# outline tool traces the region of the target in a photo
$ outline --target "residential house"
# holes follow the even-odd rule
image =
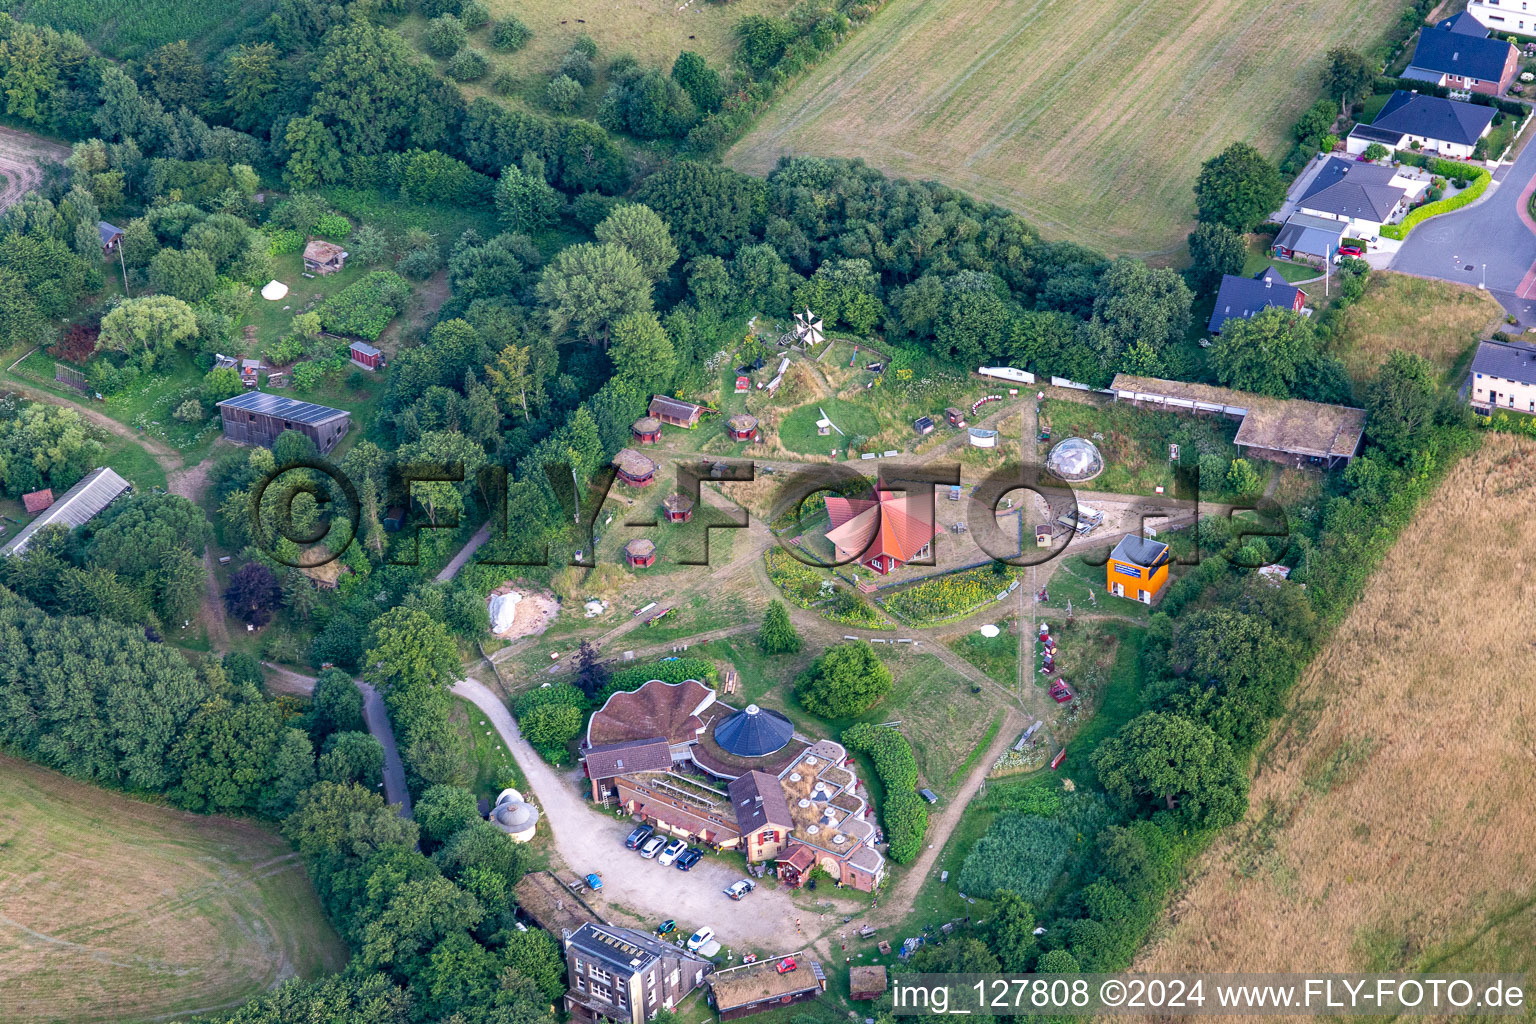
[[[321,240],[311,240],[305,245],[302,258],[305,271],[313,274],[326,275],[342,270],[349,254],[336,244]]]
[[[1122,538],[1111,552],[1106,565],[1107,590],[1114,596],[1131,598],[1145,604],[1152,604],[1169,581],[1168,567],[1170,560],[1168,545],[1131,534]]]
[[[879,574],[887,574],[909,562],[930,557],[934,534],[932,493],[921,494],[914,490],[905,492],[880,491],[875,499],[856,499],[830,495],[824,498],[831,525],[825,536],[833,545],[840,564],[856,559],[859,563]]]
[[[350,412],[259,391],[250,391],[218,403],[221,414],[224,437],[238,443],[271,446],[285,430],[293,430],[308,436],[315,444],[321,454],[328,454],[348,431],[350,424]]]
[[[1471,406],[1485,412],[1501,409],[1536,414],[1536,349],[1526,344],[1483,341],[1479,343],[1471,368],[1467,393]]]
[[[586,922],[565,938],[564,948],[568,977],[568,990],[565,997],[566,1011],[572,1020],[590,1024],[609,1021],[625,1024],[643,1024],[661,1010],[670,1010],[705,982],[715,966],[702,956],[638,930]]]
[[[1464,12],[1421,30],[1415,52],[1401,78],[1427,82],[1453,90],[1501,95],[1514,80],[1519,68],[1519,50],[1503,38],[1489,38],[1488,29],[1474,16]]]
[[[1267,267],[1253,277],[1224,274],[1208,326],[1211,333],[1219,333],[1228,320],[1246,320],[1269,308],[1289,309],[1299,313],[1304,306],[1307,294],[1301,289],[1287,283],[1274,267]]]
[[[1215,386],[1119,374],[1110,383],[1117,400],[1174,411],[1220,416],[1241,422],[1233,441],[1247,455],[1290,466],[1310,465],[1330,469],[1345,466],[1361,449],[1366,414],[1362,409],[1290,399],[1278,399]]]
[[[1390,150],[1412,149],[1418,143],[1418,149],[1454,159],[1470,159],[1479,140],[1490,134],[1495,111],[1492,107],[1399,90],[1389,98],[1371,125],[1356,125],[1347,141],[1347,152],[1362,155],[1371,143],[1380,143]],[[1374,167],[1372,164],[1355,164],[1356,168]]]
[[[71,530],[80,526],[92,519],[123,494],[131,490],[131,485],[109,467],[100,467],[91,471],[18,532],[18,534],[0,549],[0,555],[10,556],[24,552],[37,532],[50,525],[62,525]]]
[[[822,965],[804,950],[789,955],[742,965],[713,973],[706,977],[710,1000],[723,1022],[779,1008],[818,997],[825,991],[827,981]]]
[[[1536,9],[1531,6],[1536,0],[1470,0],[1465,11],[1488,30],[1502,35],[1512,33],[1536,35]]]
[[[1394,167],[1330,157],[1321,166],[1296,203],[1300,212],[1315,217],[1341,222],[1352,236],[1372,238],[1379,236],[1381,226],[1397,218],[1406,211],[1412,198],[1424,187],[1401,176]]]
[[[789,841],[789,834],[794,825],[784,792],[777,777],[754,769],[731,781],[727,787],[741,837],[743,850],[749,863],[759,863],[775,860]]]
[[[1338,249],[1345,230],[1345,224],[1335,219],[1300,213],[1293,213],[1277,234],[1272,245],[1272,254],[1277,258],[1322,264],[1331,260]]]

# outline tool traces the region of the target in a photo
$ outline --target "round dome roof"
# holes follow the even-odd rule
[[[1104,468],[1103,458],[1094,444],[1086,439],[1074,437],[1063,440],[1052,449],[1046,460],[1046,468],[1060,479],[1073,482],[1079,482],[1092,479],[1100,474]]]
[[[510,834],[517,834],[525,832],[535,827],[539,819],[539,812],[533,805],[517,800],[509,800],[497,806],[492,816],[497,827]]]
[[[517,801],[521,802],[523,798],[519,791],[514,788],[506,788],[499,793],[494,804],[498,806],[509,801]]]
[[[715,742],[727,753],[740,757],[760,757],[774,753],[788,744],[793,736],[794,726],[782,713],[752,705],[728,717],[716,726],[713,734]]]

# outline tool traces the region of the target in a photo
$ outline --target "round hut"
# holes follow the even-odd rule
[[[642,444],[655,444],[661,442],[662,424],[660,420],[651,416],[645,416],[634,422],[631,427],[632,435],[636,442]]]
[[[713,735],[715,741],[726,753],[743,758],[762,757],[776,752],[788,744],[793,737],[794,724],[782,713],[750,704],[746,708],[727,717],[716,726]]]
[[[523,800],[520,793],[514,789],[507,789],[500,794],[489,816],[492,823],[516,842],[527,842],[533,838],[539,818],[539,811],[531,804]]]
[[[677,493],[668,494],[663,500],[662,505],[667,522],[687,522],[691,520],[694,504],[693,499],[686,495]]]
[[[758,427],[758,420],[749,414],[736,414],[729,418],[726,425],[729,438],[733,440],[753,440]]]
[[[648,567],[655,563],[656,549],[654,544],[651,540],[644,538],[637,538],[630,541],[625,545],[624,552],[626,563],[631,567]]]
[[[612,465],[616,466],[618,478],[627,485],[637,487],[647,486],[653,482],[657,466],[655,462],[634,449],[624,448],[619,451],[612,460]]]

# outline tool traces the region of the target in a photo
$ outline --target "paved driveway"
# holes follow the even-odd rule
[[[1515,164],[1506,171],[1491,193],[1469,208],[1430,219],[1413,229],[1390,266],[1395,271],[1475,285],[1481,281],[1486,263],[1486,287],[1509,312],[1520,318],[1522,326],[1536,326],[1536,296],[1536,275],[1530,274],[1536,266],[1536,236],[1525,222],[1522,198],[1528,184],[1536,177],[1536,145],[1527,145]]]
[[[784,890],[771,890],[762,884],[742,901],[733,903],[721,890],[746,875],[740,856],[707,857],[686,873],[662,866],[625,848],[623,842],[635,822],[598,809],[577,789],[577,781],[553,770],[522,737],[505,703],[485,685],[471,678],[456,682],[452,692],[473,702],[494,725],[528,779],[532,797],[551,826],[557,850],[570,869],[559,877],[598,872],[604,880],[603,891],[585,897],[614,923],[653,927],[665,919],[676,919],[681,927],[695,928],[708,924],[734,953],[748,948],[768,955],[801,949],[805,941],[796,928],[799,912]]]

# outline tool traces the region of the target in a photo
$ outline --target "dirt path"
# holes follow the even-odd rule
[[[43,166],[48,163],[60,163],[70,155],[70,148],[31,134],[7,128],[0,128],[0,172],[6,179],[0,190],[0,210],[4,210],[17,201],[27,192],[37,187],[43,179]]]
[[[227,653],[231,648],[223,601],[219,590],[214,555],[211,549],[205,548],[203,559],[205,574],[205,591],[200,617],[214,653]],[[167,488],[170,493],[178,495],[196,504],[200,503],[209,483],[208,477],[211,466],[211,458],[192,466],[171,471],[167,479]]]
[[[373,687],[360,679],[354,679],[355,684],[364,698],[363,715],[370,732],[384,749],[383,787],[386,801],[399,806],[400,817],[412,818],[411,798],[406,783],[404,770],[391,724],[381,696]],[[265,661],[261,663],[268,673],[267,684],[271,690],[305,696],[312,694],[317,679]]]
[[[436,582],[445,582],[453,579],[479,548],[489,540],[491,533],[491,523],[487,520],[454,556],[435,578]]]

